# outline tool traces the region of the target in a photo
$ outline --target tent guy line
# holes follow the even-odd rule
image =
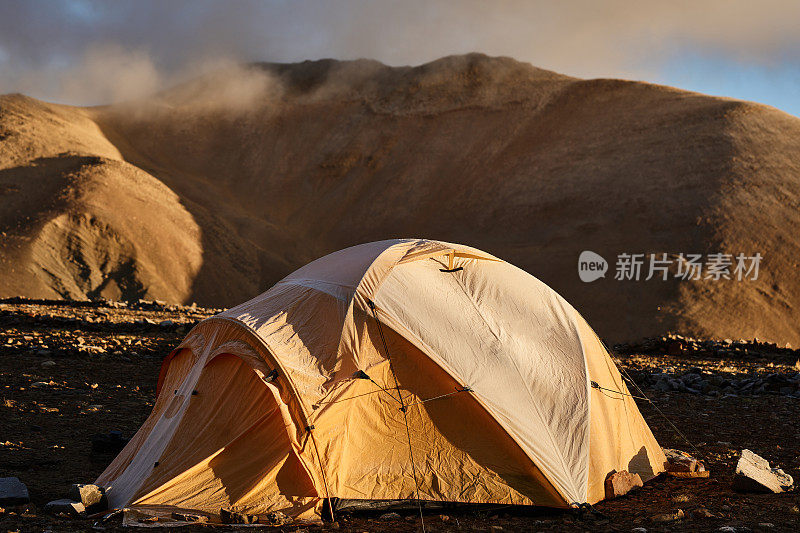
[[[320,401],[312,405],[313,409],[317,410],[320,406],[334,404],[376,394],[383,392],[388,392],[383,387],[379,390],[371,391],[344,398],[340,398],[335,400],[324,401]],[[447,393],[405,404],[405,408],[417,405],[424,404],[436,400],[447,398],[463,392],[474,392],[469,386],[461,388],[456,388],[454,392]],[[410,395],[403,399],[407,401],[413,396]],[[399,401],[392,395],[391,397],[393,401]]]
[[[648,402],[659,414],[686,443],[688,443],[697,454],[702,454],[702,453],[695,444],[686,437],[679,429],[653,401],[649,398],[628,373],[623,365],[621,368],[621,375],[625,381],[629,382],[642,396],[643,400]],[[603,341],[596,335],[597,338],[608,353],[611,353]]]
[[[650,401],[649,399],[645,397],[637,396],[601,386],[595,381],[591,381],[591,386],[596,389],[617,394],[621,396],[628,396],[632,398],[641,400]],[[621,399],[620,397],[616,399]]]
[[[371,299],[367,299],[367,303],[372,312],[389,365],[395,384],[400,404],[400,410],[403,415],[403,419],[406,431],[411,467],[415,485],[415,498],[417,503],[421,524],[421,531],[425,533],[425,525],[421,501],[419,495],[419,483],[417,475],[413,452],[410,429],[408,423],[408,416],[407,409],[404,403],[398,380],[383,332],[381,324],[378,318],[375,304]]]
[[[402,398],[399,399],[394,397],[388,389],[382,386],[376,382],[367,374],[362,370],[358,370],[360,371],[355,372],[353,376],[354,379],[361,379],[368,380],[381,390],[374,392],[384,392],[392,398],[392,400],[397,402],[402,406],[403,405]]]
[[[415,405],[420,405],[432,401],[447,398],[463,392],[472,392],[472,389],[469,387],[464,387],[462,388],[458,388],[453,392],[444,394],[410,403],[405,405],[408,407]]]

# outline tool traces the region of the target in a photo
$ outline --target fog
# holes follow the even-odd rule
[[[327,57],[341,59],[372,58],[391,65],[420,64],[443,56],[474,51],[512,57],[545,68],[580,77],[618,77],[649,80],[657,79],[661,66],[688,51],[707,54],[749,64],[770,65],[782,62],[800,62],[800,3],[789,1],[713,1],[633,2],[618,0],[602,2],[582,0],[567,2],[500,0],[491,2],[469,0],[405,1],[349,0],[334,1],[191,1],[119,0],[23,1],[1,0],[0,5],[0,93],[20,92],[48,100],[76,104],[95,104],[134,99],[218,67],[248,61],[288,62]]]

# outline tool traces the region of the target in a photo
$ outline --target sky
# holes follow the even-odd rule
[[[19,92],[50,101],[82,105],[106,103],[137,98],[222,65],[252,61],[290,62],[323,58],[349,59],[372,58],[390,65],[418,65],[447,55],[474,52],[510,57],[565,74],[584,78],[609,77],[648,81],[709,94],[762,102],[800,117],[800,1],[788,0],[581,0],[561,1],[515,0],[107,0],[0,0],[0,93]]]

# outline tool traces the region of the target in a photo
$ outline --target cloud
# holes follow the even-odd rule
[[[34,92],[37,88],[30,83],[38,76],[46,76],[45,83],[56,88],[59,98],[69,102],[91,101],[98,102],[116,102],[134,99],[157,91],[162,84],[162,78],[148,54],[140,50],[127,50],[114,42],[105,45],[91,44],[77,63],[65,69],[43,70],[32,70],[27,73],[34,76],[33,80],[21,80],[26,83],[28,89]]]
[[[568,2],[510,0],[391,0],[293,1],[129,0],[104,1],[98,0],[28,1],[0,0],[0,92],[22,92],[50,100],[88,104],[137,98],[221,62],[262,61],[295,61],[328,57],[344,59],[373,58],[394,65],[422,63],[446,55],[478,51],[493,55],[505,55],[571,75],[653,79],[662,65],[687,51],[699,50],[744,63],[769,65],[778,62],[800,62],[800,2],[779,0],[745,0],[609,1],[579,0]]]

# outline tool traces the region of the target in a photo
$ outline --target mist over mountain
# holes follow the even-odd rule
[[[606,79],[585,80],[565,76],[510,59],[472,54],[448,57],[416,67],[389,67],[374,61],[310,61],[292,64],[253,64],[226,68],[144,99],[109,106],[85,108],[51,104],[18,94],[0,96],[0,296],[75,298],[155,299],[226,307],[253,297],[299,266],[329,252],[362,242],[398,237],[421,237],[458,242],[481,248],[519,266],[549,284],[575,306],[604,339],[625,340],[672,330],[719,337],[753,337],[800,345],[800,286],[798,272],[800,213],[800,120],[770,107],[637,82]],[[762,254],[758,280],[681,280],[671,276],[640,281],[614,280],[615,259],[625,253]],[[584,249],[598,253],[610,263],[606,277],[590,283],[580,282],[576,262]]]

